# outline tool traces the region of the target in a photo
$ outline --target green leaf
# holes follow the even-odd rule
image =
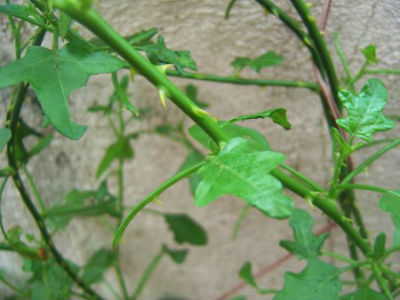
[[[380,259],[384,256],[385,250],[386,238],[386,234],[382,232],[380,233],[379,233],[375,240],[374,245],[374,251],[373,256],[375,260],[379,260]]]
[[[281,291],[277,293],[273,300],[322,300],[320,299],[329,300],[338,300],[338,294],[341,289],[341,283],[339,277],[341,273],[339,268],[317,259],[311,259],[304,270],[300,273],[286,272],[284,277],[285,279],[284,287]]]
[[[123,37],[135,48],[143,46],[150,45],[153,43],[150,40],[158,33],[158,29],[156,28],[152,28],[147,30],[142,30],[139,32]],[[92,45],[103,50],[111,50],[109,46],[102,40],[99,38],[93,38],[88,42]]]
[[[29,158],[34,156],[38,154],[50,144],[54,136],[55,135],[51,134],[49,135],[44,137],[38,140],[38,142],[29,150],[27,154]]]
[[[176,250],[168,248],[164,243],[162,247],[163,252],[169,256],[176,264],[182,264],[185,260],[188,253],[188,250],[186,249],[180,250]]]
[[[3,149],[3,148],[11,138],[11,133],[10,129],[6,128],[0,128],[0,153]]]
[[[185,88],[185,93],[197,106],[201,108],[205,108],[209,107],[209,104],[198,100],[197,95],[197,90],[196,86],[192,84],[188,84]]]
[[[280,245],[288,251],[297,255],[299,259],[309,259],[316,258],[320,255],[320,251],[322,247],[324,242],[328,235],[326,233],[318,236],[315,236],[312,231],[313,223],[313,219],[307,211],[300,209],[296,209],[293,213],[290,218],[290,225],[293,231],[293,236],[295,241],[281,241]]]
[[[231,62],[231,64],[234,68],[236,70],[240,72],[243,68],[247,67],[251,67],[250,68],[258,73],[264,68],[275,66],[281,64],[282,60],[282,57],[278,55],[273,51],[269,51],[264,54],[253,59],[245,57],[239,57],[235,58],[235,60]]]
[[[21,238],[22,233],[23,235],[23,231],[20,227],[16,226],[11,228],[7,231],[8,242],[14,251],[15,251],[24,257],[25,257],[36,260],[42,260],[46,257],[42,255],[41,249],[36,246],[34,247],[25,243]]]
[[[123,67],[124,63],[118,59],[105,53],[97,52],[91,52],[83,43],[75,42],[66,45],[56,53],[46,48],[34,46],[28,48],[27,54],[22,58],[7,65],[0,68],[0,88],[8,86],[24,81],[28,81],[32,86],[45,114],[56,130],[71,139],[79,139],[85,131],[85,127],[72,122],[71,119],[68,106],[68,97],[71,92],[81,87],[85,86],[90,75],[115,71]]]
[[[179,171],[181,171],[193,166],[205,159],[204,158],[203,154],[200,153],[196,151],[192,151],[190,152],[189,152],[185,160],[181,166],[180,165]],[[197,187],[201,180],[201,175],[194,173],[188,177],[191,191],[192,195],[194,196]]]
[[[116,142],[114,143],[109,146],[108,147],[105,154],[102,159],[97,169],[96,174],[96,178],[98,179],[107,169],[111,164],[113,161],[118,159],[121,160],[130,159],[134,157],[134,154],[133,149],[131,146],[128,138],[121,138]]]
[[[354,95],[350,91],[342,90],[339,93],[339,97],[347,111],[348,114],[346,118],[337,119],[337,124],[350,133],[351,137],[358,137],[368,142],[372,141],[372,136],[375,132],[387,130],[394,127],[394,122],[383,115],[383,110],[387,100],[387,93],[384,85],[379,79],[369,79],[358,95]]]
[[[164,41],[163,37],[159,34],[156,44],[151,44],[140,47],[137,49],[145,51],[146,55],[152,63],[157,65],[162,64],[173,64],[177,71],[181,71],[185,68],[195,71],[197,70],[196,62],[192,59],[190,51],[185,50],[183,51],[174,51],[167,48]]]
[[[342,300],[387,300],[386,296],[378,292],[367,287],[362,287],[357,290],[357,291],[343,295],[338,299]]]
[[[286,109],[282,108],[276,108],[268,110],[265,111],[252,114],[244,115],[235,118],[230,120],[230,122],[234,122],[247,120],[252,119],[258,119],[271,118],[273,122],[277,124],[282,126],[283,128],[287,130],[291,128],[291,124],[288,121],[286,115]]]
[[[72,23],[72,20],[70,16],[65,13],[61,11],[60,13],[60,17],[58,25],[59,27],[59,33],[61,38],[65,38],[66,35]]]
[[[394,239],[393,240],[393,245],[400,245],[400,190],[398,190],[391,193],[385,193],[381,199],[380,198],[379,206],[382,211],[387,212],[391,214],[392,221],[395,227]]]
[[[42,16],[38,13],[33,5],[22,6],[20,5],[8,4],[6,5],[1,5],[0,8],[0,14],[4,14],[13,17],[21,19],[26,21],[32,24],[42,27],[46,27],[46,22]]]
[[[169,226],[169,229],[173,232],[174,236],[174,240],[179,244],[185,243],[186,242],[193,245],[206,245],[208,241],[207,235],[205,231],[201,225],[187,215],[185,214],[175,214],[165,213],[164,216],[165,220]]]
[[[362,49],[361,52],[364,56],[367,64],[369,65],[378,63],[378,61],[376,53],[376,46],[371,44]]]
[[[195,194],[195,205],[200,206],[206,205],[223,195],[234,195],[240,197],[246,202],[256,207],[264,213],[273,218],[283,218],[287,217],[292,213],[293,207],[293,203],[290,198],[282,194],[282,184],[268,173],[286,159],[283,154],[266,150],[261,150],[253,143],[243,138],[234,138],[215,156],[209,157],[207,163],[198,170],[198,173],[203,176],[202,180],[199,184]]]
[[[269,144],[263,135],[256,130],[248,127],[236,125],[229,122],[220,122],[219,126],[224,129],[225,132],[232,137],[241,137],[247,140],[251,141],[259,146],[260,148],[269,149]],[[189,130],[189,134],[196,140],[209,150],[214,151],[220,150],[215,143],[207,134],[204,130],[203,130],[197,125],[193,125]]]
[[[54,259],[44,262],[32,261],[25,259],[23,269],[28,272],[33,272],[32,277],[29,279],[31,296],[29,299],[35,300],[52,299],[58,299],[63,300],[70,299],[72,290],[72,282],[70,278],[60,266],[56,263]]]
[[[246,284],[248,284],[256,289],[258,293],[263,294],[267,293],[271,290],[264,289],[260,289],[255,281],[254,277],[252,273],[252,267],[250,262],[248,261],[246,261],[243,265],[239,272],[239,277],[245,281],[248,283]]]
[[[86,264],[83,269],[83,273],[82,278],[87,284],[92,284],[101,281],[105,272],[106,272],[108,268],[112,266],[113,262],[115,261],[115,257],[113,252],[105,249],[100,249],[91,256]]]
[[[56,204],[49,208],[46,213],[46,218],[50,223],[54,230],[62,229],[66,227],[73,217],[86,217],[97,216],[107,214],[114,217],[119,217],[121,213],[117,210],[116,203],[117,205],[116,198],[112,195],[111,195],[107,188],[106,182],[102,182],[97,190],[82,190],[72,189],[65,197],[64,201]]]

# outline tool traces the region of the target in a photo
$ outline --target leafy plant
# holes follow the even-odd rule
[[[346,77],[339,80],[323,34],[324,22],[318,27],[304,0],[290,0],[300,19],[301,24],[270,0],[256,0],[264,9],[281,20],[307,48],[311,55],[317,82],[312,82],[242,78],[239,73],[247,67],[256,72],[281,64],[282,56],[270,50],[255,58],[237,57],[230,63],[235,73],[231,76],[196,73],[197,65],[188,50],[170,50],[156,27],[122,37],[98,15],[89,0],[30,0],[23,4],[5,4],[0,6],[0,14],[7,15],[15,46],[15,60],[0,68],[0,88],[13,86],[4,127],[0,129],[0,151],[5,152],[7,165],[1,168],[0,200],[8,180],[11,179],[41,234],[26,234],[18,224],[7,229],[3,223],[0,204],[0,227],[4,239],[0,244],[0,250],[16,252],[25,259],[22,269],[29,277],[27,281],[9,279],[5,271],[0,271],[0,281],[13,292],[6,299],[104,299],[95,285],[104,284],[114,299],[138,299],[164,256],[169,257],[175,264],[183,264],[191,250],[181,247],[204,246],[208,243],[208,235],[202,226],[188,215],[178,212],[164,212],[145,207],[170,187],[184,178],[188,178],[195,205],[205,206],[225,195],[234,195],[246,203],[236,223],[233,236],[237,236],[241,224],[250,208],[259,209],[267,218],[288,219],[293,232],[293,241],[283,240],[279,245],[305,262],[305,268],[298,273],[285,272],[283,288],[259,288],[250,262],[246,261],[239,270],[239,277],[261,294],[274,294],[274,300],[294,299],[303,300],[320,299],[345,300],[396,299],[400,294],[400,274],[387,260],[400,249],[400,191],[355,182],[357,176],[384,154],[400,145],[400,139],[380,140],[375,138],[375,133],[392,129],[396,118],[383,113],[388,98],[384,83],[378,79],[368,79],[358,93],[356,83],[371,74],[400,74],[399,70],[370,68],[379,63],[376,46],[371,44],[361,50],[365,62],[353,77],[341,47],[338,34],[334,36],[335,47]],[[168,76],[242,85],[277,86],[309,89],[320,96],[333,146],[332,158],[334,166],[329,186],[322,187],[310,178],[284,163],[285,155],[276,151],[259,131],[236,124],[243,121],[268,118],[288,131],[292,126],[286,115],[286,109],[278,107],[235,117],[229,120],[218,120],[205,110],[210,105],[200,100],[197,89],[192,83],[180,90]],[[94,176],[99,183],[96,188],[81,190],[73,188],[60,200],[46,204],[27,166],[30,160],[51,144],[53,138],[52,127],[67,139],[78,140],[87,128],[72,121],[68,104],[70,93],[86,85],[90,76],[109,72],[113,90],[106,104],[89,106],[88,111],[106,119],[114,135],[113,140],[105,149]],[[135,158],[134,142],[146,134],[157,134],[183,145],[188,151],[178,171],[132,207],[127,207],[124,200],[124,167]],[[131,293],[123,272],[119,253],[120,243],[127,228],[141,211],[162,218],[171,234],[173,246],[161,242],[159,250],[146,267]],[[98,248],[82,266],[71,262],[59,250],[52,239],[75,218],[97,218],[115,235],[111,248]],[[128,91],[128,86],[135,76],[143,76],[157,89],[162,105],[169,99],[182,111],[182,118],[177,124],[167,123],[131,132],[128,126],[131,122],[140,122],[152,108],[138,108]],[[313,217],[304,210],[294,208],[294,202],[282,188],[289,190],[322,212],[346,234],[350,258],[323,250],[328,234],[313,234]],[[382,194],[378,207],[392,218],[395,232],[392,245],[387,245],[387,233],[381,232],[372,240],[366,227],[354,193],[357,188]],[[46,130],[34,128],[23,119],[21,111],[30,89],[39,102]],[[361,149],[384,143],[385,145],[355,166],[352,159]],[[70,25],[77,21],[97,36],[89,41]],[[342,273],[353,271],[352,292],[343,292]],[[107,275],[112,269],[116,274],[118,289],[109,283]],[[326,262],[324,257],[332,257],[345,263],[344,268]],[[50,49],[41,45],[45,35],[53,36]],[[22,34],[23,26],[32,26],[34,34],[28,37]],[[236,1],[231,0],[224,15],[227,19]],[[187,116],[196,123],[186,131],[185,123]],[[112,182],[116,182],[116,195],[107,188]],[[129,69],[132,76],[120,76],[124,69]],[[241,295],[233,299],[246,299]]]

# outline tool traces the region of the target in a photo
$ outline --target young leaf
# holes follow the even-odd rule
[[[192,84],[188,84],[185,88],[185,92],[188,97],[199,107],[201,108],[205,108],[209,107],[209,104],[198,100],[197,95],[197,90],[196,86]]]
[[[263,135],[256,130],[248,127],[236,125],[229,122],[220,122],[219,126],[224,129],[224,131],[232,137],[241,137],[253,142],[255,144],[259,145],[260,149],[269,150],[269,144]],[[196,140],[209,150],[213,151],[218,150],[218,148],[214,141],[197,125],[195,125],[189,129],[189,134]]]
[[[112,144],[107,148],[106,152],[99,165],[96,172],[96,178],[99,178],[106,170],[111,164],[114,160],[119,159],[123,160],[125,159],[129,159],[133,158],[134,154],[133,149],[130,144],[129,139],[125,138],[120,138],[118,141]]]
[[[198,163],[200,163],[203,159],[204,161],[204,156],[200,153],[196,151],[192,151],[190,152],[189,152],[185,160],[181,166],[180,165],[179,171],[181,171],[193,166]],[[188,177],[191,191],[192,195],[194,196],[196,190],[198,185],[201,180],[201,175],[200,175],[196,173],[194,174],[193,174]]]
[[[307,211],[300,209],[296,209],[290,217],[290,225],[293,231],[293,236],[295,241],[281,241],[280,245],[288,251],[297,255],[299,259],[309,259],[316,258],[320,255],[320,251],[322,247],[324,242],[328,235],[325,233],[319,236],[315,236],[312,231],[313,223],[313,219]]]
[[[343,295],[338,299],[342,300],[387,300],[386,296],[378,292],[367,287],[362,287],[357,290],[358,291],[353,292]]]
[[[370,65],[370,64],[374,64],[378,63],[378,60],[376,54],[376,46],[371,44],[365,47],[365,48],[361,50],[361,52],[364,56],[367,64]]]
[[[166,255],[167,254],[176,264],[182,264],[184,261],[188,253],[188,250],[186,249],[180,250],[176,250],[168,248],[165,244],[163,244],[162,249]]]
[[[243,138],[233,138],[225,147],[224,149],[215,156],[209,158],[206,164],[199,169],[198,173],[203,176],[202,180],[199,184],[195,194],[195,204],[198,206],[203,206],[208,204],[217,198],[223,195],[234,195],[241,198],[246,202],[256,207],[264,213],[273,218],[283,218],[287,217],[292,213],[293,207],[292,200],[281,193],[282,184],[268,172],[279,165],[285,158],[283,154],[266,150],[261,150],[253,143]]]
[[[11,133],[10,129],[6,128],[0,128],[0,153],[3,149],[3,148],[7,143],[10,139],[11,137]]]
[[[59,33],[61,38],[65,38],[66,35],[71,25],[72,21],[71,17],[65,13],[61,11],[60,14],[59,25],[58,23],[59,29]]]
[[[18,18],[26,21],[34,25],[36,25],[42,27],[46,27],[46,22],[42,16],[38,13],[33,5],[22,6],[20,5],[11,4],[7,4],[5,5],[1,5],[0,8],[0,14],[4,14],[9,16]]]
[[[286,272],[284,277],[285,279],[284,287],[281,291],[277,293],[273,300],[322,300],[320,299],[329,300],[337,300],[341,287],[341,283],[339,277],[341,273],[337,267],[317,259],[311,259],[304,270],[300,273]]]
[[[390,213],[395,227],[394,239],[393,240],[393,245],[400,245],[400,190],[398,190],[392,193],[385,193],[381,199],[380,200],[379,206],[382,211]]]
[[[208,241],[207,235],[205,231],[201,225],[194,220],[188,216],[184,214],[175,214],[165,213],[164,216],[165,220],[169,226],[169,229],[173,232],[174,236],[174,240],[179,244],[186,242],[193,245],[206,245]]]
[[[375,260],[378,260],[382,258],[385,252],[386,236],[386,234],[382,232],[376,237],[374,244],[374,251],[373,256]]]
[[[29,299],[35,300],[52,299],[56,299],[65,300],[70,299],[72,290],[72,283],[71,279],[59,265],[52,259],[48,261],[44,262],[33,261],[25,259],[23,270],[29,272],[33,272],[32,276],[29,280],[30,286],[30,295]]]
[[[264,54],[254,59],[249,58],[245,57],[239,57],[235,58],[235,60],[231,62],[231,64],[234,68],[236,70],[239,72],[244,68],[246,67],[250,67],[250,68],[258,73],[264,68],[275,66],[281,64],[282,60],[282,57],[278,55],[273,51],[269,51]]]
[[[369,79],[358,95],[354,95],[350,91],[342,90],[339,92],[339,96],[348,114],[346,118],[337,119],[337,124],[349,132],[351,137],[358,137],[368,142],[372,141],[372,136],[375,132],[387,130],[394,127],[394,122],[383,115],[383,110],[387,100],[387,93],[384,85],[379,79]]]
[[[145,51],[146,55],[152,63],[157,65],[162,64],[173,64],[177,71],[181,71],[185,68],[195,71],[197,70],[196,62],[192,59],[190,51],[185,50],[183,51],[174,51],[167,48],[164,41],[163,37],[159,34],[156,44],[150,44],[137,48],[141,50]]]
[[[250,262],[248,261],[246,262],[245,262],[239,272],[239,277],[245,281],[248,283],[246,284],[248,284],[256,289],[258,293],[263,294],[267,293],[270,291],[268,290],[259,288],[256,282],[252,273],[252,267]]]
[[[283,128],[287,130],[291,128],[291,125],[287,119],[286,114],[286,109],[282,108],[276,108],[268,110],[262,112],[246,115],[240,116],[230,120],[229,122],[234,122],[247,120],[252,119],[259,119],[270,118],[275,123],[282,126]]]
[[[123,67],[124,63],[118,59],[105,53],[97,52],[92,52],[81,43],[76,42],[68,44],[56,53],[48,49],[41,47],[33,46],[29,48],[26,55],[20,59],[0,68],[0,88],[15,84],[24,81],[28,81],[32,86],[42,107],[43,111],[56,130],[71,139],[79,139],[85,131],[85,127],[72,122],[70,116],[68,105],[68,97],[71,92],[85,85],[90,75],[115,71]]]
[[[87,284],[92,284],[101,281],[105,272],[106,272],[108,268],[112,266],[113,262],[115,261],[115,257],[113,252],[105,249],[100,249],[91,256],[86,264],[83,269],[83,273],[82,278]]]

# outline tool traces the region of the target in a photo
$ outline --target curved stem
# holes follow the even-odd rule
[[[176,71],[172,70],[167,70],[166,73],[169,76],[199,80],[204,81],[227,83],[241,85],[247,85],[270,86],[277,86],[293,88],[305,88],[309,89],[313,91],[318,91],[318,87],[315,83],[303,81],[291,81],[272,79],[263,79],[243,78],[235,76],[221,76],[217,75],[200,73],[188,72],[184,71],[180,73]]]
[[[356,189],[372,191],[380,193],[388,193],[393,194],[397,196],[400,196],[400,195],[396,193],[389,189],[384,188],[375,186],[360,184],[341,184],[336,187],[340,190],[355,189]]]
[[[124,232],[129,224],[138,213],[148,204],[153,200],[158,197],[161,193],[174,184],[184,178],[196,171],[207,162],[204,161],[182,171],[177,173],[161,184],[149,194],[145,197],[137,204],[123,221],[116,231],[114,238],[113,245],[113,249],[116,250],[121,239]]]
[[[165,91],[167,98],[171,99],[181,110],[193,120],[206,132],[215,140],[218,145],[222,142],[230,139],[219,126],[217,122],[214,118],[210,118],[208,113],[196,106],[188,97],[185,93],[184,93],[171,82],[162,71],[147,60],[91,8],[83,9],[72,0],[54,0],[54,4],[64,11],[72,17],[93,32],[121,56],[139,73],[149,80],[157,89]]]
[[[355,177],[370,165],[377,159],[384,154],[395,147],[400,144],[400,139],[398,139],[387,145],[383,147],[379,150],[366,159],[344,178],[341,182],[341,184],[346,184],[351,182],[354,177]]]
[[[305,3],[301,0],[291,0],[293,5],[299,14],[304,23],[308,30],[310,36],[313,42],[316,49],[320,55],[322,63],[325,69],[327,77],[329,81],[332,92],[332,94],[336,104],[340,111],[341,105],[338,97],[339,87],[338,81],[333,63],[326,45],[324,40],[314,18],[310,13],[308,8]]]

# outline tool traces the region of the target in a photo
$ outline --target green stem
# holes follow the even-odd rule
[[[352,77],[351,74],[347,61],[347,60],[344,54],[340,45],[339,39],[339,35],[337,31],[334,34],[334,40],[335,48],[340,60],[346,75],[346,80],[345,78],[346,83],[350,83]],[[354,91],[354,86],[349,87]]]
[[[315,190],[315,191],[322,192],[324,191],[324,189],[312,180],[310,179],[306,176],[302,174],[288,165],[287,165],[284,163],[280,164],[280,168],[281,167],[292,174],[293,175],[298,179],[305,183]]]
[[[264,7],[267,11],[274,15],[282,21],[300,40],[309,50],[314,62],[320,71],[323,77],[324,75],[324,70],[321,58],[308,34],[301,29],[301,25],[293,19],[282,10],[270,0],[256,0],[260,5]]]
[[[167,93],[167,97],[173,101],[181,110],[193,120],[216,141],[218,145],[222,142],[226,142],[229,138],[219,126],[216,120],[209,117],[208,113],[198,107],[189,99],[187,95],[178,88],[168,79],[164,73],[146,59],[109,25],[91,8],[83,9],[78,6],[75,1],[69,0],[55,0],[54,4],[63,10],[73,18],[82,24],[94,33],[100,38],[121,56],[139,73],[145,77],[159,90],[163,90]]]
[[[27,168],[25,164],[23,166],[22,164],[22,169],[25,175],[32,190],[38,205],[39,205],[42,216],[43,215],[46,213],[46,208],[43,200],[41,196],[37,186],[35,183],[32,175]]]
[[[400,144],[400,139],[398,139],[387,145],[383,147],[369,157],[365,160],[351,172],[341,181],[341,184],[346,184],[351,182],[354,177],[355,177],[374,162],[377,159],[387,152],[395,147]]]
[[[332,92],[334,100],[340,111],[341,103],[338,98],[339,86],[338,81],[333,63],[325,42],[313,16],[311,14],[306,4],[301,0],[291,0],[291,2],[299,14],[304,23],[308,30],[310,36],[315,46],[316,50],[320,55],[321,60],[327,75]]]
[[[177,173],[161,184],[149,194],[140,201],[128,215],[121,224],[118,228],[115,234],[113,244],[113,249],[117,249],[120,240],[124,232],[129,224],[138,213],[148,204],[157,197],[164,191],[171,186],[182,179],[188,176],[197,170],[207,162],[200,162],[200,163],[181,171]]]
[[[6,121],[6,127],[11,128],[12,136],[7,145],[7,156],[9,165],[12,170],[12,178],[24,203],[30,212],[46,244],[52,253],[57,262],[71,278],[75,282],[84,290],[89,294],[97,299],[102,299],[102,297],[89,287],[74,271],[56,248],[46,227],[45,222],[33,203],[21,179],[18,169],[18,165],[14,155],[15,151],[14,144],[15,146],[15,133],[17,126],[21,109],[28,86],[28,84],[21,83],[18,87],[15,101],[12,101],[12,108],[7,112]]]
[[[364,74],[377,75],[381,74],[388,75],[400,75],[400,70],[387,69],[383,68],[384,69],[367,70],[364,71]]]
[[[382,275],[382,272],[379,265],[378,265],[374,262],[372,262],[371,265],[374,276],[377,282],[381,289],[385,294],[388,299],[393,299],[393,297],[389,289],[385,280]]]
[[[250,204],[246,204],[243,208],[236,222],[235,221],[234,229],[232,235],[232,240],[236,239],[238,235],[238,233],[240,229],[240,227],[244,219],[248,213],[248,212],[251,207],[251,205]]]
[[[121,295],[119,295],[117,291],[116,291],[111,283],[105,278],[103,278],[103,281],[105,285],[108,289],[113,295],[114,298],[120,300],[118,299],[122,299]]]
[[[340,260],[346,262],[350,264],[354,264],[359,263],[359,261],[347,258],[347,257],[342,256],[338,254],[323,250],[321,251],[323,256],[324,255]]]
[[[317,92],[319,89],[317,84],[311,82],[301,81],[291,81],[272,79],[264,79],[242,78],[235,76],[221,76],[217,75],[200,73],[186,72],[185,71],[180,73],[176,71],[171,70],[167,70],[166,74],[169,76],[199,80],[204,81],[218,82],[223,83],[227,83],[241,85],[247,85],[270,86],[276,86],[296,88],[306,88]]]
[[[365,261],[356,261],[356,262],[346,267],[342,268],[341,267],[341,272],[343,273],[353,269],[358,268],[367,264],[367,262]]]
[[[290,176],[285,174],[277,169],[271,170],[271,175],[272,175],[282,182],[283,185],[298,195],[306,199],[312,199],[312,203],[321,210],[339,225],[359,249],[363,252],[365,256],[369,257],[373,251],[371,246],[368,241],[363,238],[358,231],[354,228],[352,224],[343,214],[336,206],[335,202],[325,198],[319,193],[312,190],[300,183],[296,180]]]
[[[353,88],[355,84],[365,73],[366,68],[368,64],[367,62],[364,62],[359,71],[352,79],[350,82],[350,86],[353,86]]]
[[[7,251],[14,251],[14,250],[9,244],[4,242],[0,242],[0,250]]]
[[[232,8],[234,5],[236,1],[237,0],[230,0],[230,1],[226,9],[224,17],[226,19],[228,19]]]
[[[389,193],[398,196],[400,195],[396,193],[389,189],[375,186],[360,184],[341,184],[336,187],[341,190],[354,189],[365,190],[372,191],[380,193]]]
[[[19,290],[18,287],[13,284],[3,277],[3,276],[0,272],[0,281],[4,283],[4,285],[5,285],[12,290],[16,292],[20,291]]]
[[[21,45],[20,34],[21,26],[19,26],[17,27],[13,18],[14,17],[8,16],[8,18],[10,25],[11,30],[13,34],[14,39],[14,43],[16,59],[19,59],[21,56]],[[8,4],[11,2],[8,0],[6,0],[6,3]]]
[[[161,249],[159,253],[155,256],[147,267],[139,281],[132,296],[128,299],[132,300],[136,300],[140,295],[145,285],[148,281],[153,273],[155,269],[160,262],[165,252]]]

